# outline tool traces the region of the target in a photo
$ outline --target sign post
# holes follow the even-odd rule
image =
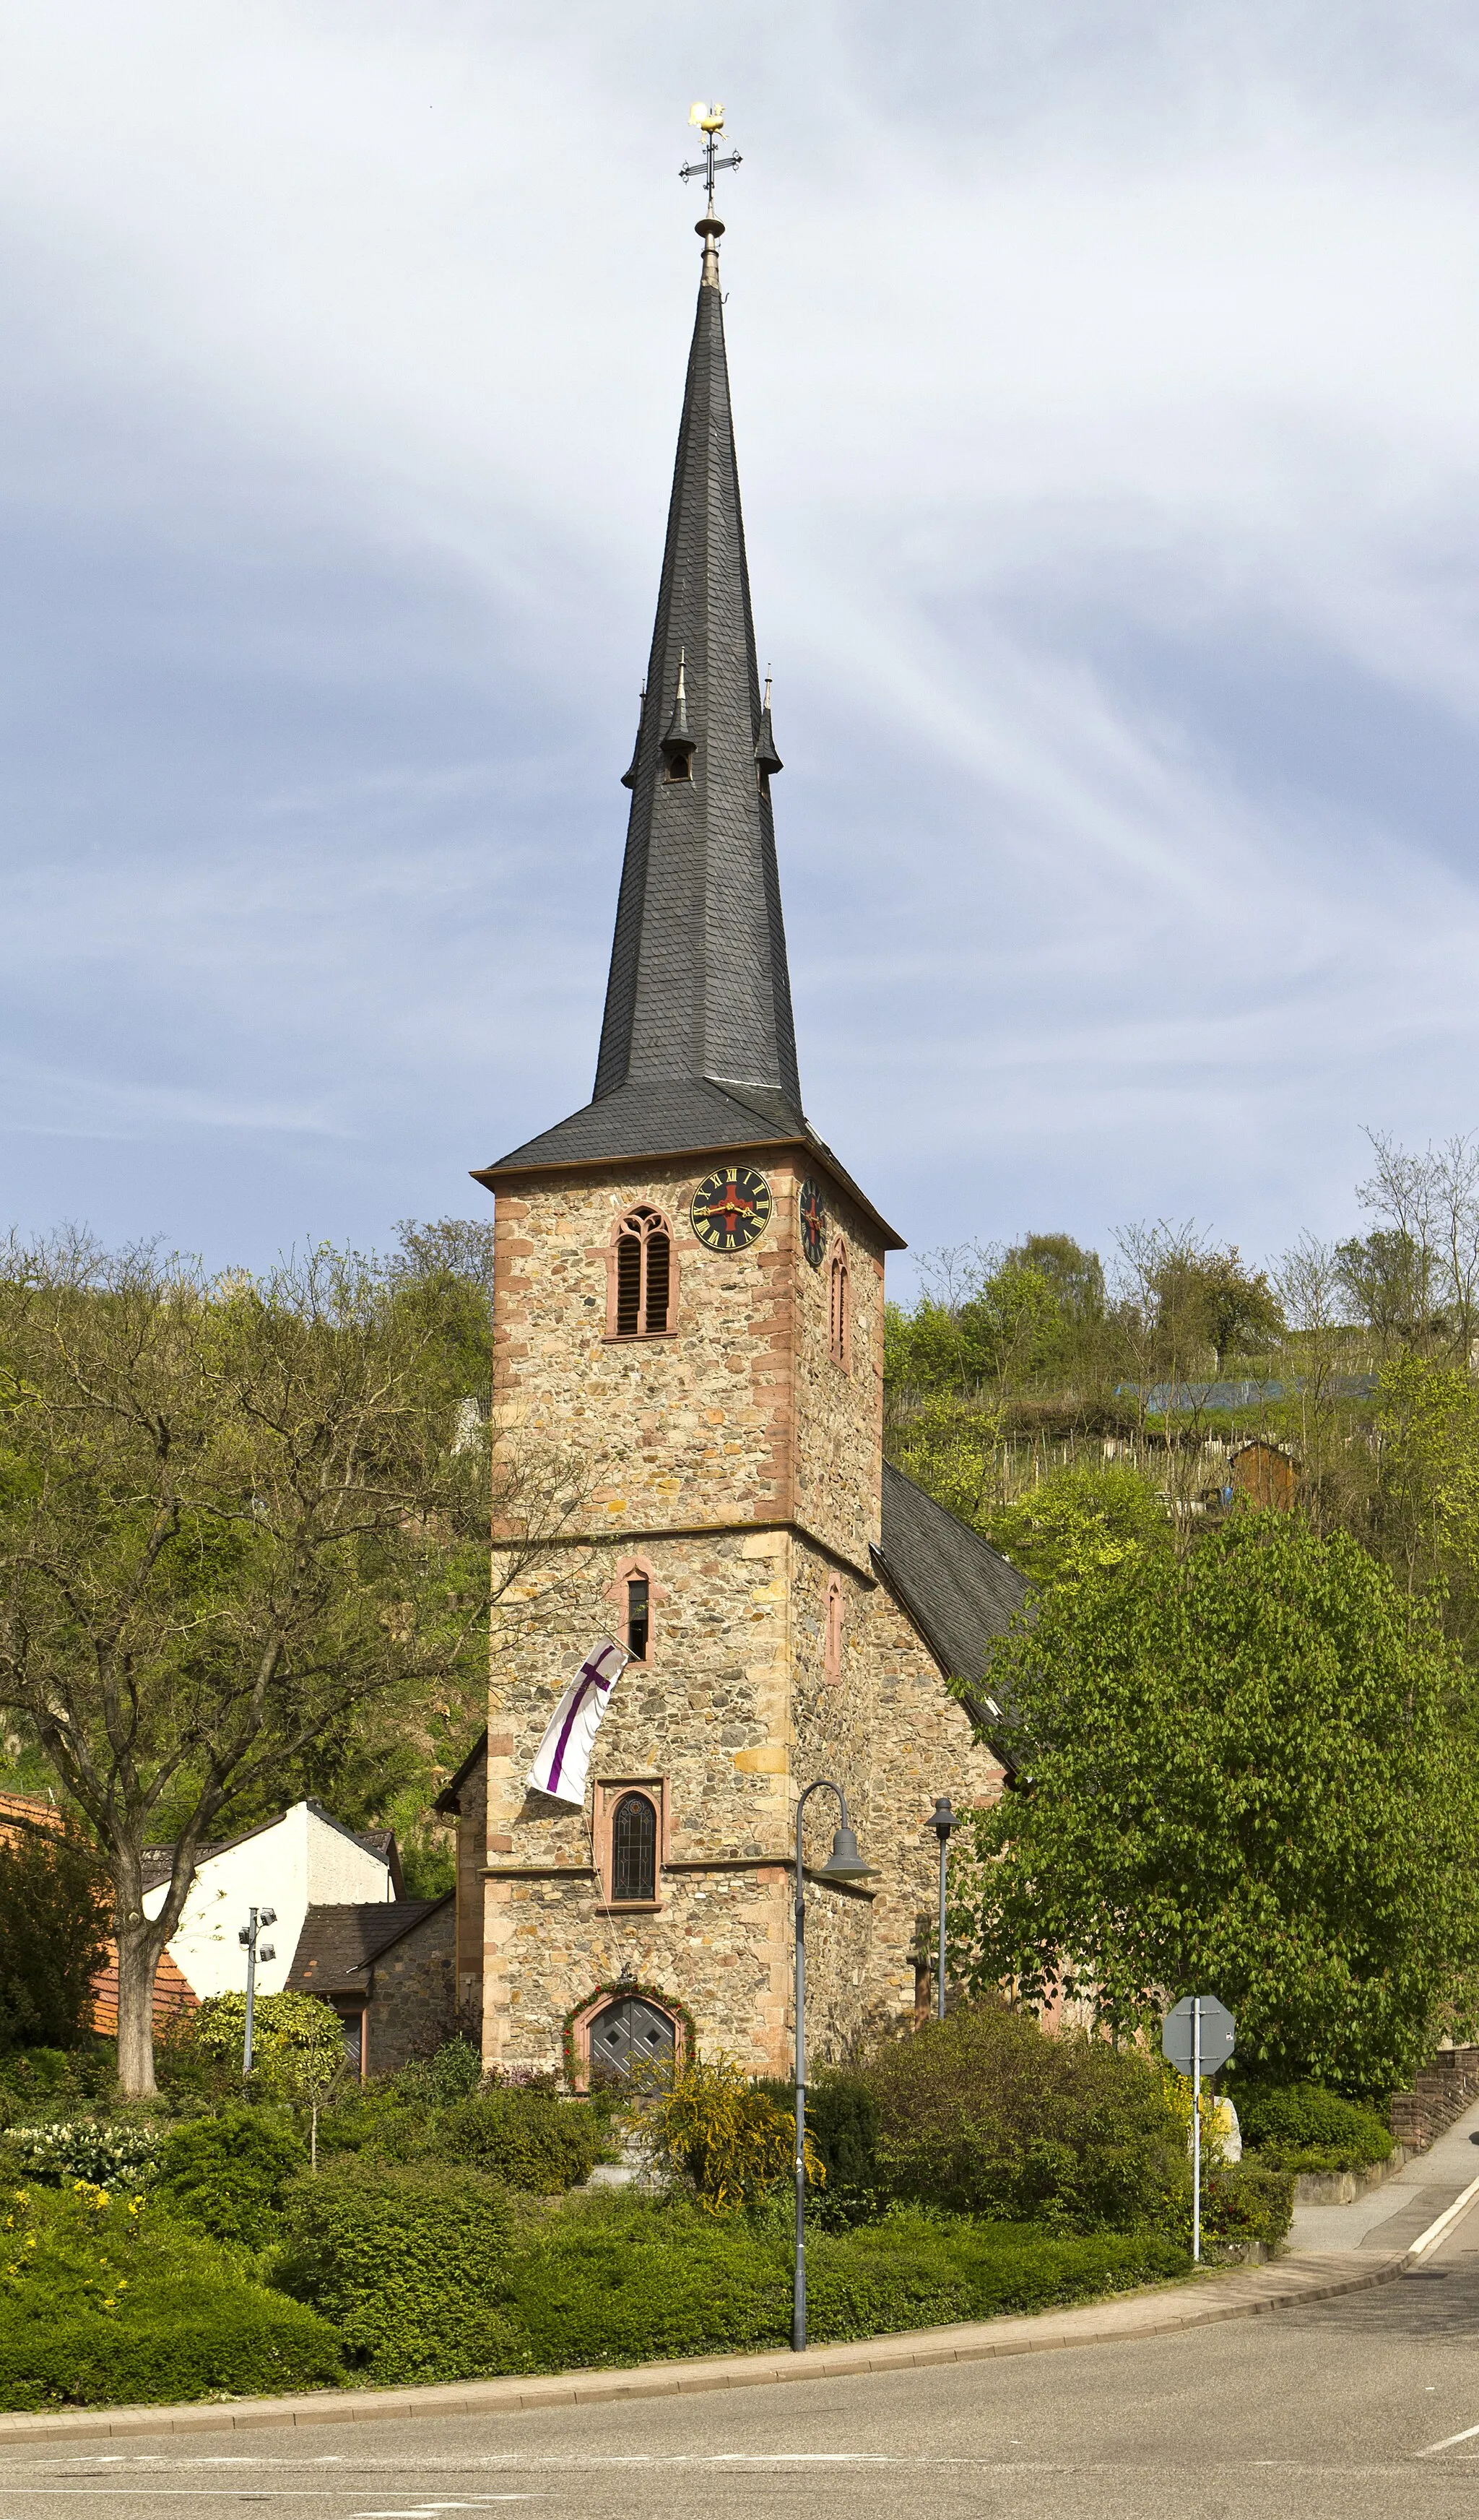
[[[1193,2172],[1192,2245],[1193,2263],[1201,2260],[1201,2174],[1200,2087],[1203,2074],[1214,2075],[1235,2050],[1235,2022],[1216,1997],[1191,1996],[1182,1999],[1163,2019],[1162,2051],[1179,2072],[1190,2077],[1192,2084],[1192,2168]]]

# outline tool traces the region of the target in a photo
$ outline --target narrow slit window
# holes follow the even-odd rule
[[[850,1363],[849,1274],[845,1250],[840,1241],[833,1249],[830,1265],[829,1347],[831,1358],[846,1370]]]
[[[650,1578],[635,1574],[627,1580],[627,1648],[635,1660],[647,1661],[650,1629]]]
[[[829,1583],[826,1610],[824,1668],[827,1679],[835,1681],[841,1677],[842,1665],[844,1601],[840,1581],[833,1576]]]
[[[611,1896],[614,1903],[655,1901],[656,1891],[656,1811],[649,1795],[631,1791],[620,1798],[612,1818],[611,1840]]]
[[[618,1337],[666,1333],[670,1326],[672,1279],[671,1238],[666,1221],[657,1210],[640,1206],[621,1219],[616,1240],[613,1330]]]

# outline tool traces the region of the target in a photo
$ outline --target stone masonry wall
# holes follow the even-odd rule
[[[559,1695],[594,1638],[612,1622],[607,1591],[626,1550],[572,1552],[527,1580],[532,1601],[496,1622],[489,1728],[484,2041],[488,2064],[553,2064],[561,2017],[622,1969],[683,1998],[706,2046],[722,2046],[755,2067],[784,2064],[789,2042],[791,1853],[796,1794],[818,1775],[841,1783],[865,1853],[880,1876],[868,1895],[812,1889],[808,2016],[816,2055],[836,2055],[913,2015],[916,1916],[933,1909],[936,1844],[923,1825],[936,1794],[949,1791],[960,1806],[995,1799],[1002,1773],[989,1753],[971,1744],[968,1723],[905,1616],[878,1583],[861,1581],[796,1533],[744,1531],[650,1540],[642,1551],[654,1599],[650,1662],[623,1672],[598,1737],[592,1779],[662,1780],[666,1839],[657,1912],[604,1908],[594,1863],[591,1796],[579,1812],[527,1789],[523,1781]],[[824,1673],[827,1589],[834,1578],[845,1590],[841,1675]],[[819,1795],[808,1808],[807,1861],[825,1862],[837,1817],[833,1798]]]
[[[661,1165],[640,1178],[538,1177],[497,1195],[493,1423],[506,1446],[540,1438],[578,1449],[597,1474],[582,1529],[617,1532],[798,1519],[864,1570],[877,1530],[881,1452],[882,1256],[847,1201],[838,1213],[848,1235],[853,1295],[853,1372],[845,1375],[829,1358],[829,1271],[809,1269],[800,1255],[796,1206],[800,1176],[791,1163],[764,1160],[775,1205],[767,1235],[745,1254],[712,1255],[688,1230],[688,1204],[706,1165]],[[671,1224],[677,1282],[676,1328],[666,1337],[607,1337],[607,1257],[619,1220],[634,1205],[657,1207]]]
[[[937,1847],[923,1824],[939,1792],[964,1805],[993,1798],[1002,1781],[911,1625],[872,1572],[881,1500],[882,1252],[874,1230],[826,1171],[817,1171],[829,1213],[821,1268],[804,1261],[797,1221],[801,1162],[759,1150],[776,1201],[769,1231],[748,1254],[712,1256],[688,1232],[687,1205],[707,1162],[657,1164],[643,1177],[533,1176],[498,1193],[494,1409],[496,1440],[575,1446],[600,1466],[580,1524],[515,1579],[492,1625],[482,1926],[483,2043],[488,2065],[557,2065],[563,2018],[623,1972],[687,2003],[705,2048],[724,2048],[752,2067],[784,2070],[790,2047],[792,1850],[796,1795],[816,1777],[836,1778],[877,1880],[864,1891],[809,1890],[809,2032],[815,2057],[836,2056],[914,2015],[916,1918],[933,1908]],[[662,1782],[664,1846],[657,1903],[640,1910],[607,1908],[596,1865],[593,1797],[577,1812],[523,1784],[557,1700],[599,1637],[622,1634],[622,1570],[636,1562],[650,1584],[650,1651],[618,1681],[597,1742],[592,1779]],[[620,1216],[642,1203],[669,1217],[677,1278],[676,1328],[661,1338],[607,1337],[607,1256]],[[852,1295],[847,1367],[829,1355],[831,1242],[842,1234]],[[809,1805],[808,1862],[825,1862],[837,1815],[829,1797]],[[826,1672],[828,1587],[842,1588],[841,1669]]]
[[[377,2076],[396,2071],[418,2053],[426,2053],[451,2035],[456,2023],[456,1903],[449,1901],[426,1917],[374,1964],[365,2027],[364,2070]]]

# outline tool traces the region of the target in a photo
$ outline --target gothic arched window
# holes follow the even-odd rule
[[[666,1220],[657,1209],[639,1205],[621,1219],[616,1233],[611,1331],[619,1337],[666,1333],[671,1327],[673,1281],[671,1233]]]
[[[611,1822],[611,1896],[613,1903],[655,1901],[657,1825],[655,1805],[647,1794],[630,1790],[617,1801]]]
[[[839,1237],[833,1244],[829,1267],[829,1352],[832,1359],[845,1370],[850,1370],[850,1279],[845,1245]]]

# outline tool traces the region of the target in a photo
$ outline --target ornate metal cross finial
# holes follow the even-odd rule
[[[704,133],[704,152],[700,159],[679,169],[684,182],[695,176],[704,176],[707,196],[705,221],[699,223],[699,233],[721,234],[723,223],[716,220],[714,206],[715,175],[737,167],[743,161],[739,152],[722,158],[716,155],[720,137],[724,128],[725,110],[722,104],[706,105],[700,102],[692,106],[689,120]]]

